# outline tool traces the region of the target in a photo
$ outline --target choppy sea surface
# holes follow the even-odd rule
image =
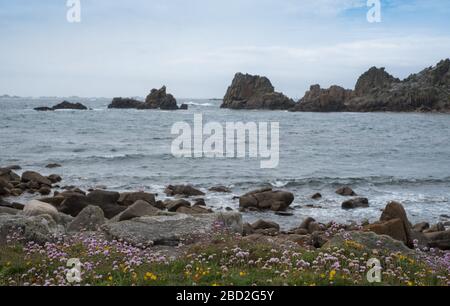
[[[322,222],[334,221],[343,222],[379,219],[381,209],[392,199],[404,203],[412,222],[449,221],[442,215],[450,215],[450,116],[442,114],[357,113],[293,113],[281,111],[236,111],[219,109],[221,101],[181,99],[177,102],[189,104],[189,111],[129,110],[107,110],[110,99],[68,99],[72,102],[80,102],[89,107],[90,111],[35,112],[33,108],[39,106],[51,106],[64,100],[60,98],[38,99],[0,99],[0,166],[18,164],[25,170],[35,170],[44,174],[60,174],[64,179],[61,185],[75,185],[85,189],[101,185],[116,191],[143,190],[159,193],[159,199],[164,199],[163,188],[169,184],[191,184],[205,191],[212,186],[223,185],[232,188],[233,194],[207,193],[206,200],[208,205],[218,210],[228,207],[238,209],[238,201],[232,198],[256,188],[269,186],[293,192],[296,197],[292,207],[294,216],[286,217],[277,216],[270,212],[245,214],[244,218],[250,221],[260,218],[274,220],[286,228],[297,226],[304,217],[311,216]],[[172,124],[180,121],[193,122],[194,114],[203,114],[203,122],[280,122],[280,163],[276,169],[261,169],[259,159],[245,159],[175,158],[171,152],[172,142],[176,136],[171,134]],[[361,196],[369,198],[370,208],[345,211],[340,208],[344,198],[333,192],[342,185],[349,185]],[[316,202],[310,198],[316,192],[321,192],[324,198]],[[45,169],[48,163],[60,163],[63,168]],[[315,208],[305,207],[312,204]]]

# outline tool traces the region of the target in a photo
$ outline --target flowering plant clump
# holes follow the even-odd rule
[[[214,286],[237,285],[295,285],[304,286],[357,285],[446,286],[450,285],[450,253],[434,250],[417,250],[418,257],[380,250],[368,251],[365,246],[349,239],[340,247],[321,249],[306,248],[294,243],[277,243],[273,240],[267,239],[255,241],[225,232],[218,229],[189,247],[181,245],[175,248],[164,248],[139,246],[133,246],[123,241],[108,240],[99,234],[82,233],[72,236],[59,236],[52,243],[39,244],[32,242],[24,243],[19,234],[9,235],[5,246],[0,246],[0,285],[50,286],[81,285],[119,286],[203,285]],[[370,268],[367,264],[370,259],[376,257],[381,263],[381,283],[369,283],[367,276]],[[80,262],[80,282],[69,282],[68,277],[72,267],[67,266],[68,259],[77,258]]]

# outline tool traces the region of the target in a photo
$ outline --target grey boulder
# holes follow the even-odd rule
[[[101,208],[97,206],[88,206],[83,209],[73,221],[69,224],[67,229],[69,232],[90,231],[95,231],[99,229],[101,225],[105,224],[105,219],[104,214]]]
[[[210,232],[219,225],[233,232],[242,234],[242,215],[235,213],[219,213],[215,214],[208,214],[192,216],[182,214],[178,214],[170,216],[155,216],[135,218],[136,219],[120,222],[111,222],[101,226],[108,238],[122,240],[134,245],[142,245],[146,246],[157,245],[165,245],[176,246],[185,238],[191,238],[204,235]]]

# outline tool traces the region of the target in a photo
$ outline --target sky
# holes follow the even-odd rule
[[[381,0],[381,23],[369,23],[367,19],[367,0],[81,0],[81,23],[67,22],[67,0],[0,0],[0,95],[39,96],[127,97],[144,96],[152,89],[165,85],[176,98],[222,98],[236,72],[264,75],[271,80],[276,89],[295,99],[301,98],[311,84],[320,84],[323,88],[334,84],[353,89],[359,75],[373,66],[383,67],[394,76],[401,78],[435,64],[442,59],[450,57],[450,0]]]

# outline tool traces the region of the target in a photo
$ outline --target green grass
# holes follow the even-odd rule
[[[383,279],[381,283],[371,284],[367,281],[365,264],[373,255],[351,243],[340,249],[326,250],[313,250],[292,246],[277,246],[267,243],[256,243],[224,236],[217,239],[190,247],[183,255],[173,260],[166,259],[161,262],[153,259],[150,248],[141,254],[135,248],[132,255],[125,255],[124,251],[125,247],[112,244],[101,244],[87,245],[81,242],[51,245],[31,248],[16,242],[0,248],[0,285],[27,285],[38,284],[69,285],[64,281],[65,275],[64,268],[68,258],[79,258],[81,262],[91,264],[93,268],[84,272],[81,285],[112,286],[185,286],[196,285],[217,286],[232,285],[236,286],[253,285],[327,286],[378,285],[417,285],[424,286],[447,285],[449,281],[447,268],[432,268],[420,259],[409,258],[401,255],[383,254],[376,254],[383,264]],[[139,264],[129,263],[130,259],[148,258]]]

